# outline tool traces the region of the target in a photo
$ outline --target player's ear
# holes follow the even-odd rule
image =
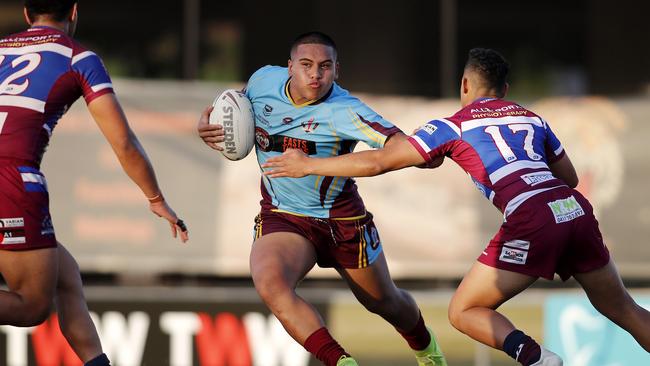
[[[26,7],[24,7],[24,12],[23,10],[25,20],[29,26],[32,26],[33,22],[30,18]]]
[[[77,19],[78,15],[78,11],[77,8],[78,4],[76,3],[74,3],[69,15],[68,16],[68,20],[72,23],[74,23]]]
[[[462,79],[462,84],[461,88],[462,94],[468,94],[469,90],[469,82],[468,78],[464,76]]]
[[[507,94],[509,90],[509,83],[506,82],[503,89],[503,96],[504,98]]]
[[[337,61],[335,64],[335,69],[334,80],[337,80],[339,76],[340,66],[340,65]]]
[[[293,74],[292,67],[293,64],[291,59],[289,59],[288,62],[288,73],[291,78]]]

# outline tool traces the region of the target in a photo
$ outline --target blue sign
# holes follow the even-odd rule
[[[650,365],[650,354],[643,349],[630,334],[610,321],[596,310],[585,296],[575,295],[556,295],[549,297],[545,305],[544,318],[544,342],[546,347],[561,356],[564,361],[564,366],[613,366]],[[635,297],[635,301],[645,308],[650,310],[650,297]]]

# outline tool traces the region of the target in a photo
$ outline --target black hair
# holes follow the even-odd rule
[[[496,90],[500,98],[505,96],[507,80],[507,76],[509,72],[510,66],[506,59],[498,52],[492,49],[482,48],[474,48],[469,51],[468,59],[465,68],[470,69],[478,73],[485,83],[488,88]]]
[[[319,44],[331,47],[334,51],[334,55],[336,56],[338,52],[337,47],[335,43],[331,37],[321,32],[315,31],[311,31],[300,35],[292,42],[290,50],[290,58],[291,55],[299,45],[306,44]]]
[[[61,21],[65,20],[73,6],[79,0],[25,0],[24,5],[27,11],[27,15],[31,21],[34,21],[37,16],[47,16],[56,21]]]

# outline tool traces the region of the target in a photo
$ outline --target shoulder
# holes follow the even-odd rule
[[[286,67],[267,65],[260,68],[253,73],[249,79],[249,84],[252,83],[258,82],[262,80],[268,79],[283,78],[288,78],[288,72]]]
[[[332,110],[336,111],[352,109],[352,110],[363,109],[370,109],[362,100],[355,96],[349,93],[349,91],[343,88],[335,83],[332,88],[332,92],[329,98],[323,103],[329,106]]]
[[[286,67],[275,66],[267,65],[254,72],[249,79],[246,87],[246,91],[249,97],[262,91],[268,91],[271,86],[285,83],[288,79],[288,72]]]

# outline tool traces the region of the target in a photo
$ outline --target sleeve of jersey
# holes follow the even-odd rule
[[[335,109],[334,116],[334,121],[338,135],[347,140],[362,141],[373,148],[379,148],[383,147],[387,139],[391,136],[402,131],[397,127],[382,117],[356,98],[351,100],[342,107]]]
[[[114,93],[112,82],[100,58],[94,53],[90,51],[86,51],[77,55],[72,58],[72,70],[76,73],[81,84],[82,92],[87,104],[100,96],[105,94]]]
[[[551,129],[549,125],[545,123],[546,134],[545,147],[547,159],[549,164],[557,161],[565,155],[565,151],[561,143]]]
[[[258,95],[258,91],[265,77],[272,70],[272,66],[267,65],[259,69],[251,75],[247,83],[245,90],[246,95],[251,101]]]
[[[424,125],[417,130],[414,135],[408,137],[409,141],[427,162],[428,162],[439,156],[444,155],[448,150],[452,143],[460,138],[458,131],[444,122],[437,120],[433,120]]]

